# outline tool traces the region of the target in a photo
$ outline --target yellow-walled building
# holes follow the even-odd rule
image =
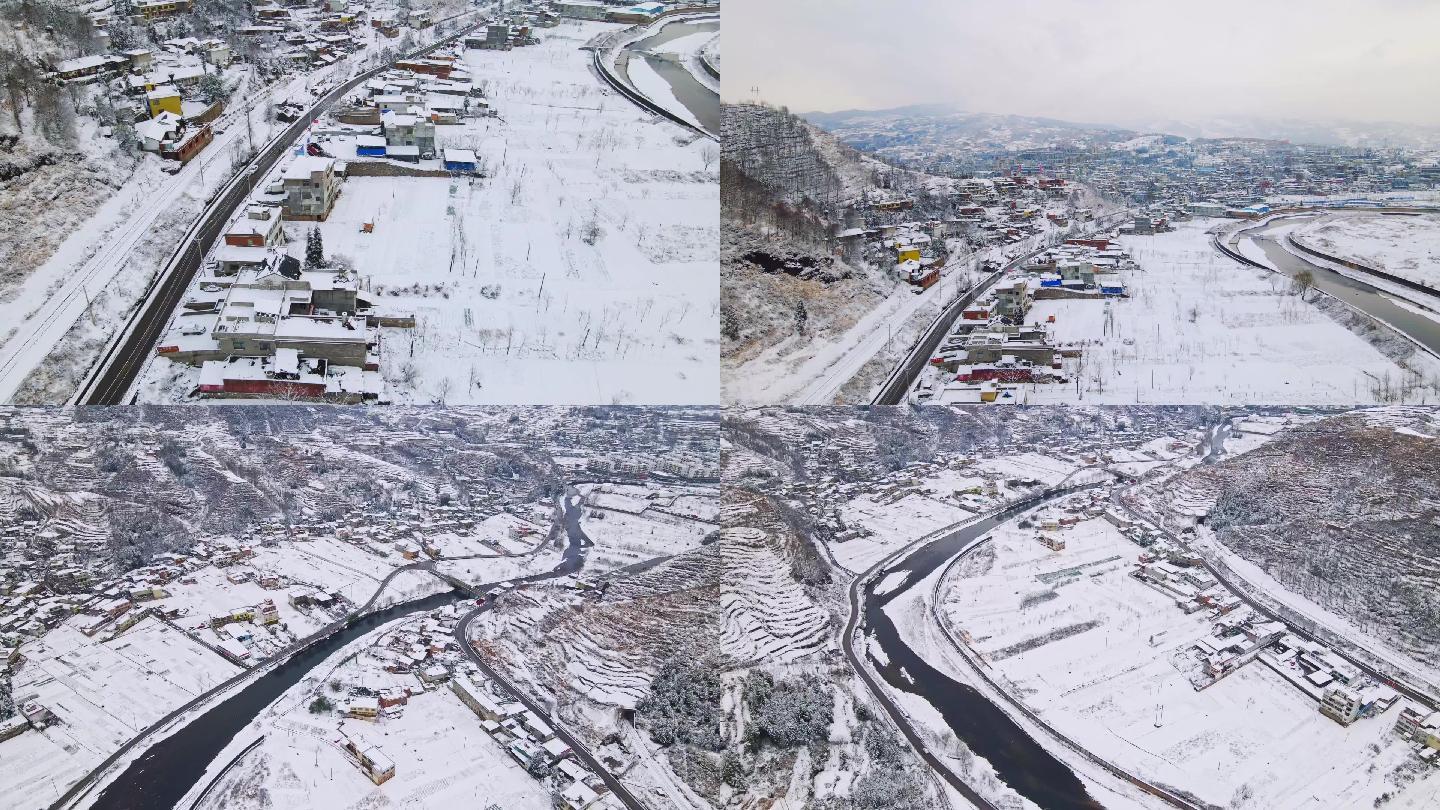
[[[177,116],[183,116],[180,92],[171,86],[161,86],[147,92],[147,99],[150,116],[154,118],[164,112],[170,112]]]

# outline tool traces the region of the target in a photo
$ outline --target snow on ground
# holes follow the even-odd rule
[[[897,571],[886,574],[874,587],[872,592],[878,596],[887,594],[903,585],[909,576],[909,571]]]
[[[719,21],[716,15],[704,15],[700,17],[665,18],[646,25],[638,26],[609,45],[601,58],[611,60],[614,74],[652,102],[692,124],[709,132],[696,113],[682,101],[669,81],[652,66],[646,55],[657,57],[678,64],[704,88],[714,92],[714,110],[719,106],[719,83],[700,64],[698,55],[707,42],[717,35]],[[650,40],[671,35],[671,27],[676,38],[657,44],[648,44]],[[646,44],[645,49],[631,48],[638,44]]]
[[[275,573],[288,583],[309,585],[340,593],[356,605],[365,603],[390,571],[408,562],[397,553],[383,559],[355,545],[331,538],[317,538],[312,540],[298,540],[255,549],[256,555],[248,564],[254,571]]]
[[[1400,671],[1420,672],[1431,684],[1440,680],[1440,663],[1433,660],[1419,660],[1396,649],[1375,633],[1363,629],[1344,617],[1336,614],[1302,595],[1287,589],[1258,565],[1237,554],[1218,541],[1209,526],[1198,526],[1192,546],[1227,574],[1227,579],[1242,585],[1248,594],[1263,595],[1265,602],[1278,603],[1289,613],[1299,616],[1316,627],[1321,627],[1381,662]]]
[[[625,71],[632,85],[648,99],[696,126],[701,126],[700,122],[675,94],[670,84],[643,58],[631,58],[627,62]]]
[[[718,528],[715,516],[719,508],[718,489],[689,488],[682,501],[675,492],[654,486],[646,487],[606,484],[586,488],[586,506],[581,517],[581,528],[596,546],[590,551],[589,566],[599,570],[623,567],[696,549],[704,539]]]
[[[831,552],[839,566],[855,572],[864,571],[888,555],[928,534],[963,521],[973,516],[972,512],[958,505],[924,495],[912,494],[885,504],[873,496],[864,494],[840,506],[840,515],[846,525],[859,526],[871,531],[872,535],[829,544]]]
[[[1035,452],[1025,452],[978,460],[974,466],[978,470],[989,472],[1012,478],[1029,478],[1041,482],[1047,486],[1057,484],[1077,469],[1077,464],[1054,457]]]
[[[326,810],[373,806],[422,807],[497,806],[519,810],[548,810],[552,805],[547,791],[479,727],[479,719],[446,687],[413,698],[400,718],[387,718],[378,724],[349,719],[343,726],[347,732],[371,741],[396,764],[396,775],[382,785],[374,786],[341,750],[328,741],[337,735],[333,715],[316,717],[302,710],[277,717],[268,717],[236,737],[246,745],[263,732],[266,740],[221,780],[200,810],[256,810],[260,808],[298,806]],[[243,795],[250,784],[268,790],[272,804],[245,805],[229,791],[236,786]],[[243,746],[230,746],[218,759],[227,763]]]
[[[296,75],[268,87],[252,87],[251,74],[237,66],[228,78],[239,84],[226,112],[212,124],[214,140],[175,176],[162,173],[159,167],[173,163],[148,154],[118,190],[84,223],[59,244],[47,260],[0,302],[0,323],[8,324],[0,338],[0,402],[43,405],[62,405],[82,376],[124,322],[207,199],[230,179],[230,168],[252,136],[257,149],[285,124],[265,117],[267,103],[290,98],[311,98],[305,88],[351,75],[368,52],[364,51],[308,74]]]
[[[227,580],[227,573],[236,573],[247,570],[240,565],[224,569],[208,567],[165,585],[166,597],[156,602],[157,606],[165,611],[179,610],[184,612],[174,623],[191,630],[208,643],[216,643],[219,639],[208,629],[210,616],[230,615],[235,608],[258,606],[264,600],[272,600],[280,615],[280,620],[296,638],[307,636],[343,616],[343,610],[336,608],[333,614],[317,608],[300,609],[289,605],[286,589],[271,590],[263,588],[254,581],[232,583]],[[379,578],[369,582],[368,590],[358,599],[361,604],[375,591]]]
[[[717,33],[713,39],[702,48],[702,52],[706,59],[719,71],[721,64],[721,52],[720,35]]]
[[[612,24],[566,22],[543,33],[541,44],[506,51],[466,50],[463,55],[477,82],[484,82],[497,116],[437,128],[437,145],[476,149],[488,175],[484,178],[358,177],[347,179],[330,218],[320,226],[327,255],[349,256],[379,310],[416,315],[416,328],[381,328],[381,366],[390,400],[403,403],[710,403],[718,400],[717,174],[703,154],[707,141],[654,118],[598,83],[580,46]],[[152,357],[139,386],[141,401],[163,402],[183,400],[195,385],[199,370]],[[304,253],[303,223],[290,225],[292,253]],[[361,224],[374,222],[374,233],[362,233]]]
[[[372,611],[379,610],[451,590],[450,586],[428,571],[420,570],[411,570],[397,574],[389,583],[373,604]]]
[[[1206,221],[1179,222],[1174,233],[1122,238],[1141,268],[1121,273],[1131,297],[1127,300],[1038,300],[1027,319],[1044,322],[1053,315],[1056,341],[1084,348],[1082,361],[1066,360],[1066,373],[1084,381],[1079,396],[1075,384],[1024,386],[1020,394],[1029,404],[1081,400],[1097,404],[1258,402],[1314,405],[1370,403],[1375,379],[1402,379],[1406,372],[1359,337],[1292,293],[1287,278],[1243,266],[1214,252],[1205,233]],[[1433,366],[1424,356],[1413,361]]]
[[[924,660],[958,683],[968,684],[993,701],[989,688],[971,672],[935,622],[929,608],[929,600],[936,583],[945,570],[942,566],[889,603],[885,609],[906,644],[921,654]],[[989,797],[1011,797],[1003,806],[1018,806],[1014,791],[1000,779],[992,764],[980,757],[958,753],[959,742],[938,711],[923,697],[891,688],[889,693],[903,709],[931,750],[943,754],[942,758],[958,769],[970,785]],[[1049,751],[1068,766],[1083,783],[1088,793],[1104,807],[1119,810],[1137,810],[1151,806],[1153,802],[1126,783],[1122,783],[1067,749],[1046,745]],[[1040,730],[1013,712],[1006,712],[1032,737],[1044,743]]]
[[[20,797],[38,797],[41,801],[6,806],[42,806],[58,798],[58,791],[77,780],[139,732],[196,695],[214,687],[241,671],[237,666],[154,618],[146,618],[112,641],[101,641],[101,636],[87,637],[78,628],[84,618],[75,618],[20,648],[27,661],[13,674],[13,693],[17,703],[35,701],[47,707],[62,721],[41,731],[26,731],[18,737],[0,743],[0,794],[19,802]]]
[[[719,37],[716,33],[709,31],[697,31],[676,38],[654,48],[652,52],[670,54],[683,57],[690,56],[701,51],[709,41]]]
[[[429,540],[448,558],[508,554],[526,554],[545,538],[549,531],[549,525],[530,521],[508,513],[500,513],[489,517],[477,523],[474,529],[462,534],[450,532],[437,535]],[[520,536],[511,538],[512,529]]]
[[[704,536],[714,529],[713,525],[684,521],[664,522],[621,512],[589,509],[581,522],[582,530],[597,546],[591,553],[598,565],[605,567],[621,567],[657,557],[674,554],[697,548]]]
[[[1095,518],[1055,534],[1066,541],[1064,552],[1053,552],[1033,540],[1034,532],[1008,525],[992,533],[993,565],[948,579],[943,592],[943,616],[956,636],[963,629],[1000,678],[1051,724],[1103,758],[1153,781],[1188,790],[1217,806],[1248,793],[1257,807],[1292,808],[1317,806],[1366,806],[1388,786],[1382,778],[1411,754],[1392,732],[1393,714],[1343,727],[1319,713],[1317,703],[1258,660],[1200,692],[1169,661],[1173,651],[1210,632],[1210,621],[1203,612],[1187,615],[1171,599],[1128,575],[1139,549],[1107,522]],[[1434,798],[1438,780],[1401,792],[1399,807]]]
[[[703,30],[683,35],[652,49],[652,53],[673,55],[697,81],[719,94],[720,82],[706,70],[700,59],[704,58],[709,59],[711,65],[718,71],[719,67],[718,49],[719,37],[718,31]],[[714,50],[713,59],[711,53],[712,46]]]
[[[1296,235],[1306,245],[1327,253],[1352,260],[1431,287],[1440,288],[1440,215],[1398,216],[1367,214],[1323,217],[1297,229]]]
[[[438,561],[435,566],[435,571],[453,576],[474,586],[505,581],[527,575],[547,572],[560,562],[560,555],[547,551],[531,557],[499,558]]]
[[[331,682],[377,688],[404,686],[420,691],[416,676],[387,674],[366,651],[391,633],[417,621],[414,616],[385,625],[338,650],[272,704],[218,755],[197,784],[205,785],[246,746],[264,734],[264,741],[223,777],[201,807],[250,809],[299,806],[325,810],[359,807],[483,807],[493,803],[508,809],[545,810],[551,804],[542,784],[531,777],[480,728],[480,720],[443,684],[411,696],[399,716],[388,716],[374,722],[351,719],[337,721],[336,713],[311,713],[307,708],[318,692],[338,704],[345,699],[330,686]],[[395,776],[381,786],[373,785],[334,742],[341,732],[377,746],[395,765]],[[269,792],[270,803],[249,804],[259,787]],[[196,799],[198,788],[186,798]]]
[[[788,562],[777,550],[774,539],[760,529],[744,527],[724,530],[720,551],[727,574],[721,584],[720,594],[723,628],[719,648],[736,660],[756,660],[772,664],[789,663],[809,655],[834,649],[830,614],[818,606],[791,574]]]
[[[980,280],[975,268],[979,259],[999,259],[1028,252],[1043,243],[1043,236],[1034,236],[1017,246],[993,247],[977,254],[963,254],[942,268],[940,282],[918,293],[913,286],[888,279],[877,283],[889,291],[866,311],[857,312],[844,321],[844,331],[823,341],[795,333],[725,371],[725,396],[729,403],[746,406],[792,402],[799,404],[820,405],[836,403],[844,387],[868,365],[880,364],[882,373],[865,387],[876,388],[948,302]],[[870,400],[874,390],[865,392],[864,401]]]

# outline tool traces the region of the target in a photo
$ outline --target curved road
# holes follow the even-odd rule
[[[215,755],[271,701],[330,654],[332,647],[342,646],[380,624],[454,599],[450,595],[440,594],[370,612],[395,577],[409,571],[428,571],[453,587],[475,596],[478,590],[434,570],[434,561],[421,561],[394,568],[382,579],[368,601],[341,618],[269,659],[186,702],[132,738],[71,787],[51,806],[52,810],[67,807],[93,789],[105,772],[144,743],[150,746],[104,787],[91,808],[113,807],[117,810],[152,807],[167,810],[189,790],[191,783],[181,781],[203,773]],[[153,735],[166,731],[186,714],[204,708],[199,714],[162,739],[151,742]],[[218,702],[205,706],[218,696],[254,677],[253,681]],[[478,556],[530,556],[544,548],[544,542],[527,552],[513,555],[471,555]],[[179,781],[174,777],[177,773],[187,774]]]
[[[701,127],[713,135],[720,132],[720,98],[716,89],[699,81],[682,60],[663,52],[656,54],[655,50],[676,39],[692,34],[718,32],[720,23],[718,15],[678,18],[664,23],[652,33],[621,48],[616,56],[615,67],[638,92],[644,93],[631,77],[631,68],[638,57],[668,86],[670,94]],[[659,105],[663,102],[659,99],[650,99]]]
[[[594,48],[592,52],[592,62],[597,74],[610,86],[633,103],[645,110],[675,123],[688,130],[713,140],[718,140],[718,134],[708,131],[685,118],[656,103],[634,88],[615,74],[610,54],[610,46]],[[669,12],[671,16],[694,13],[690,8]]]
[[[490,599],[463,616],[456,625],[454,635],[466,657],[489,678],[502,685],[507,692],[538,717],[552,719],[551,728],[572,750],[577,759],[603,780],[612,793],[630,810],[646,810],[645,805],[640,802],[620,780],[608,771],[580,740],[553,721],[551,714],[488,664],[474,647],[469,634],[469,626],[481,614],[494,606]],[[564,524],[568,540],[563,561],[548,573],[522,578],[514,582],[531,582],[575,573],[583,568],[587,551],[593,544],[580,527],[579,519],[583,510],[583,499],[572,489],[566,492]]]
[[[1095,485],[1063,486],[1059,486],[930,535],[891,554],[854,579],[849,590],[850,615],[842,641],[843,651],[854,669],[921,758],[950,785],[978,808],[994,808],[928,747],[903,710],[890,697],[866,664],[866,647],[856,648],[857,635],[868,645],[873,631],[878,636],[895,634],[900,646],[884,649],[889,663],[880,666],[881,674],[893,688],[915,694],[933,704],[961,740],[992,765],[1003,782],[1042,807],[1098,808],[1076,776],[977,691],[931,668],[905,644],[884,612],[884,606],[1005,520],[1045,502]],[[904,585],[881,595],[874,594],[875,580],[880,572],[910,571]],[[928,696],[917,690],[921,680],[930,680],[933,673],[936,689]]]
[[[1208,572],[1227,589],[1254,611],[1270,620],[1284,623],[1289,631],[1311,642],[1326,646],[1338,656],[1376,680],[1389,686],[1397,692],[1431,711],[1440,710],[1440,697],[1429,692],[1427,680],[1417,673],[1403,672],[1404,676],[1423,686],[1416,686],[1385,673],[1346,650],[1343,645],[1355,643],[1331,630],[1338,640],[1322,638],[1306,627],[1314,623],[1303,615],[1298,618],[1288,615],[1282,604],[1279,610],[1266,604],[1258,597],[1246,590],[1248,583],[1237,582],[1235,577],[1211,563],[1204,555],[1197,555]],[[1192,545],[1148,515],[1129,505],[1118,488],[1111,502],[1116,506],[1136,519],[1164,534],[1168,540],[1178,548],[1192,549]],[[1382,659],[1386,665],[1396,666],[1393,662]],[[1218,456],[1214,452],[1207,461]],[[1355,644],[1357,648],[1364,650],[1363,646]]]
[[[236,122],[252,116],[257,108],[282,88],[277,84],[259,89],[244,99],[231,99],[238,104],[210,124],[215,138],[208,148],[174,175],[140,179],[142,198],[127,212],[125,220],[97,241],[92,254],[77,265],[62,279],[53,280],[59,287],[46,294],[44,302],[20,319],[15,332],[0,348],[0,402],[10,401],[29,375],[50,354],[89,307],[90,299],[106,287],[135,246],[152,232],[152,224],[176,203],[180,195],[211,167],[212,176],[224,172],[229,160],[227,149],[244,141],[244,126]],[[215,131],[229,126],[227,133]]]

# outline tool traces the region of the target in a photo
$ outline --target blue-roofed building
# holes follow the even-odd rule
[[[443,166],[446,171],[473,173],[477,170],[478,163],[474,150],[446,148],[443,151]]]
[[[382,157],[386,155],[386,139],[380,136],[363,135],[356,138],[356,156],[377,156]]]

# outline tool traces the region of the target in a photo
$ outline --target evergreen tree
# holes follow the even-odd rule
[[[321,233],[317,225],[308,232],[305,253],[305,265],[307,269],[315,269],[325,267],[325,260]]]
[[[218,73],[208,72],[203,75],[198,85],[199,95],[205,103],[210,104],[224,98],[228,93],[223,79]]]

